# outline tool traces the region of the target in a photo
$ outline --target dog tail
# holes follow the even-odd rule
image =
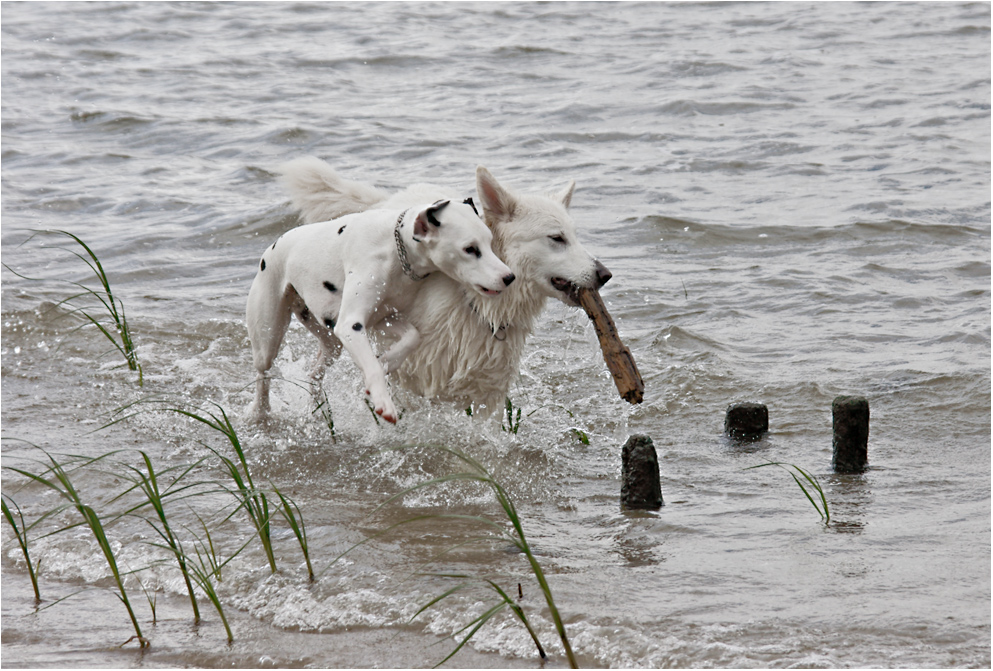
[[[293,206],[301,211],[301,217],[306,224],[330,220],[344,215],[365,211],[387,199],[390,194],[371,185],[342,178],[327,162],[312,156],[307,156],[286,163],[278,169],[281,184],[289,193]]]

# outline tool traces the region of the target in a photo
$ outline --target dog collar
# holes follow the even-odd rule
[[[394,235],[396,243],[398,256],[401,264],[402,269],[405,275],[414,281],[419,281],[425,279],[429,273],[424,275],[419,275],[413,271],[407,258],[407,252],[400,233],[400,228],[403,222],[405,216],[409,210],[409,208],[401,213],[397,220],[394,231]]]
[[[497,341],[505,341],[507,337],[507,330],[512,324],[503,324],[498,327],[495,326],[482,316],[479,312],[473,300],[469,298],[469,307],[490,329],[493,336]]]

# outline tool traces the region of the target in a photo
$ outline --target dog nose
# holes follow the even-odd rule
[[[595,260],[595,267],[598,285],[598,288],[603,286],[612,278],[612,274],[599,260]]]
[[[508,286],[516,279],[514,274],[510,273],[502,278],[502,280],[505,286]]]

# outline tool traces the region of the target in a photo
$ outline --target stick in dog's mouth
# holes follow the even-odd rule
[[[612,375],[618,391],[623,399],[633,404],[641,403],[643,399],[644,384],[630,351],[620,339],[613,321],[606,308],[597,290],[592,288],[576,287],[574,292],[578,302],[592,321],[599,341],[604,359]]]
[[[561,292],[568,298],[572,305],[580,306],[580,301],[578,295],[579,287],[572,282],[560,277],[553,277],[551,280],[552,287]]]

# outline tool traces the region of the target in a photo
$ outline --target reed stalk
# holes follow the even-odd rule
[[[226,562],[220,562],[218,558],[218,554],[208,527],[199,514],[192,510],[205,534],[206,542],[201,539],[194,533],[187,528],[187,529],[196,540],[200,547],[196,549],[199,562],[205,571],[208,565],[210,569],[208,575],[216,578],[218,582],[222,582],[222,569]],[[201,555],[200,549],[204,550]],[[205,557],[207,562],[203,563]]]
[[[198,482],[181,488],[173,489],[180,481],[203,461],[202,459],[186,467],[180,475],[176,477],[165,491],[160,491],[159,476],[172,470],[168,469],[161,474],[156,474],[151,460],[145,452],[138,450],[145,464],[145,471],[128,464],[123,464],[131,473],[126,476],[144,494],[146,501],[128,512],[133,513],[147,505],[152,506],[159,524],[147,518],[142,518],[163,540],[166,545],[154,544],[171,552],[176,560],[184,580],[194,617],[194,622],[198,623],[201,618],[195,593],[186,559],[181,542],[172,529],[165,511],[165,500],[167,496],[174,495],[203,483]]]
[[[140,578],[137,577],[137,572],[131,570],[130,573],[136,576],[136,580],[145,597],[150,609],[152,616],[152,623],[153,625],[157,624],[157,616],[156,612],[157,608],[157,595],[154,590],[150,593],[148,589]]]
[[[307,566],[309,582],[313,582],[315,577],[310,558],[308,542],[302,513],[296,503],[290,498],[281,493],[275,485],[269,482],[280,501],[282,506],[279,510],[282,515],[287,522],[297,539],[302,551]]]
[[[228,458],[215,451],[215,455],[219,458],[226,469],[228,474],[236,486],[235,490],[225,487],[225,489],[234,495],[240,503],[239,507],[244,508],[254,528],[265,553],[271,572],[275,573],[277,569],[272,544],[270,523],[272,514],[269,508],[269,502],[265,492],[255,488],[246,467],[244,479],[236,464]]]
[[[142,649],[150,644],[143,636],[137,618],[128,598],[123,576],[120,571],[111,545],[108,539],[101,519],[94,509],[85,503],[61,464],[52,456],[43,450],[52,465],[44,472],[52,474],[54,479],[50,480],[43,475],[32,473],[21,469],[9,467],[11,471],[18,473],[56,492],[70,503],[80,514],[84,523],[90,530],[102,551],[117,586],[118,591],[117,595],[126,608],[135,631],[135,635]],[[85,465],[100,460],[109,455],[103,456],[88,460]]]
[[[236,489],[224,488],[237,498],[249,516],[264,550],[272,573],[277,570],[272,544],[270,523],[271,515],[268,498],[265,492],[255,487],[243,448],[232,424],[223,407],[212,402],[219,414],[207,411],[202,415],[186,409],[173,407],[166,409],[204,424],[225,436],[238,457],[238,464],[208,445],[204,445],[220,459]]]
[[[319,402],[311,414],[320,413],[329,430],[333,443],[337,443],[334,420],[330,409],[330,405],[326,391],[323,386],[319,386]]]
[[[216,553],[208,534],[208,543],[205,543],[194,534],[194,550],[196,554],[196,561],[187,556],[187,562],[191,575],[206,596],[209,602],[213,605],[221,620],[224,627],[229,645],[234,642],[234,636],[225,614],[221,600],[216,590],[213,579],[215,576],[220,583],[220,569],[239,554],[248,544],[247,542],[226,560],[222,562],[218,562]],[[207,528],[202,519],[200,521],[206,531]]]
[[[84,241],[70,232],[59,230],[48,230],[34,232],[62,235],[72,239],[85,251],[85,255],[73,249],[57,248],[69,252],[84,262],[92,270],[100,285],[100,289],[93,289],[81,283],[68,280],[58,280],[79,288],[80,292],[57,303],[56,308],[65,305],[70,307],[70,314],[77,313],[100,331],[123,357],[129,369],[138,373],[138,385],[143,386],[143,372],[137,356],[137,347],[133,339],[126,315],[123,302],[113,294],[108,278],[98,257]],[[82,297],[95,298],[100,305],[95,308],[104,310],[106,316],[96,317],[90,308],[83,306],[76,306],[71,302]],[[4,263],[6,268],[16,276],[29,281],[43,281],[19,274]]]
[[[453,657],[475,634],[486,622],[504,609],[509,608],[525,627],[532,639],[543,661],[548,658],[536,633],[521,607],[494,581],[487,579],[482,579],[466,574],[446,574],[432,573],[427,575],[435,577],[450,579],[462,579],[462,583],[433,598],[411,617],[410,621],[448,597],[462,590],[475,584],[482,584],[487,588],[495,592],[499,597],[498,603],[470,622],[461,629],[453,633],[450,638],[471,628],[469,632],[449,654],[434,667],[437,668]]]
[[[504,414],[506,418],[506,427],[501,420],[501,429],[515,435],[519,432],[522,410],[521,406],[516,408],[516,419],[514,413],[515,407],[509,396],[505,400],[505,405]]]
[[[244,508],[254,528],[265,553],[271,572],[275,573],[277,569],[271,535],[271,520],[278,510],[285,515],[285,508],[270,509],[269,494],[255,485],[243,446],[231,421],[224,408],[215,402],[209,402],[215,410],[191,410],[186,408],[166,405],[168,401],[154,399],[140,401],[121,407],[115,412],[119,417],[100,428],[105,428],[139,414],[140,411],[130,412],[134,406],[142,404],[159,404],[158,410],[172,412],[192,419],[223,435],[236,455],[236,462],[205,442],[199,442],[219,459],[228,477],[235,484],[234,488],[217,482],[224,491],[233,495],[240,504],[233,514],[240,508]],[[298,508],[295,518],[292,509],[295,504],[289,501],[291,518],[301,532],[297,540],[303,538],[302,549],[307,547]],[[131,414],[121,415],[127,411]]]
[[[771,466],[775,466],[787,471],[824,521],[826,526],[830,521],[830,513],[826,496],[822,487],[816,477],[796,465],[778,462],[770,462],[749,467],[742,470],[749,470]],[[806,480],[816,493],[820,503],[819,504],[807,489],[801,479]]]
[[[24,557],[34,592],[36,605],[41,602],[38,580],[38,571],[40,567],[33,566],[29,548],[28,533],[41,519],[37,520],[30,525],[26,524],[23,514],[16,502],[4,493],[0,501],[4,517],[12,527]],[[19,526],[7,503],[8,498],[13,506],[20,521]]]
[[[520,519],[512,500],[503,487],[480,462],[455,449],[438,445],[438,449],[455,457],[469,467],[466,471],[449,474],[411,486],[390,497],[374,510],[372,515],[387,505],[417,490],[454,481],[468,481],[483,484],[492,491],[504,515],[511,525],[511,529],[486,517],[474,515],[430,514],[415,516],[401,521],[354,545],[334,559],[325,571],[346,555],[361,545],[404,525],[427,520],[462,520],[482,525],[492,533],[474,538],[469,542],[510,542],[527,558],[530,569],[542,593],[571,668],[579,668],[550,587],[542,569],[528,542]],[[483,579],[501,596],[501,602],[465,627],[472,627],[453,653],[461,649],[483,624],[508,605],[509,598],[494,582]],[[519,606],[511,609],[525,625],[535,642],[540,654],[544,657],[545,652]],[[419,613],[457,591],[462,587],[447,591],[422,609]]]

